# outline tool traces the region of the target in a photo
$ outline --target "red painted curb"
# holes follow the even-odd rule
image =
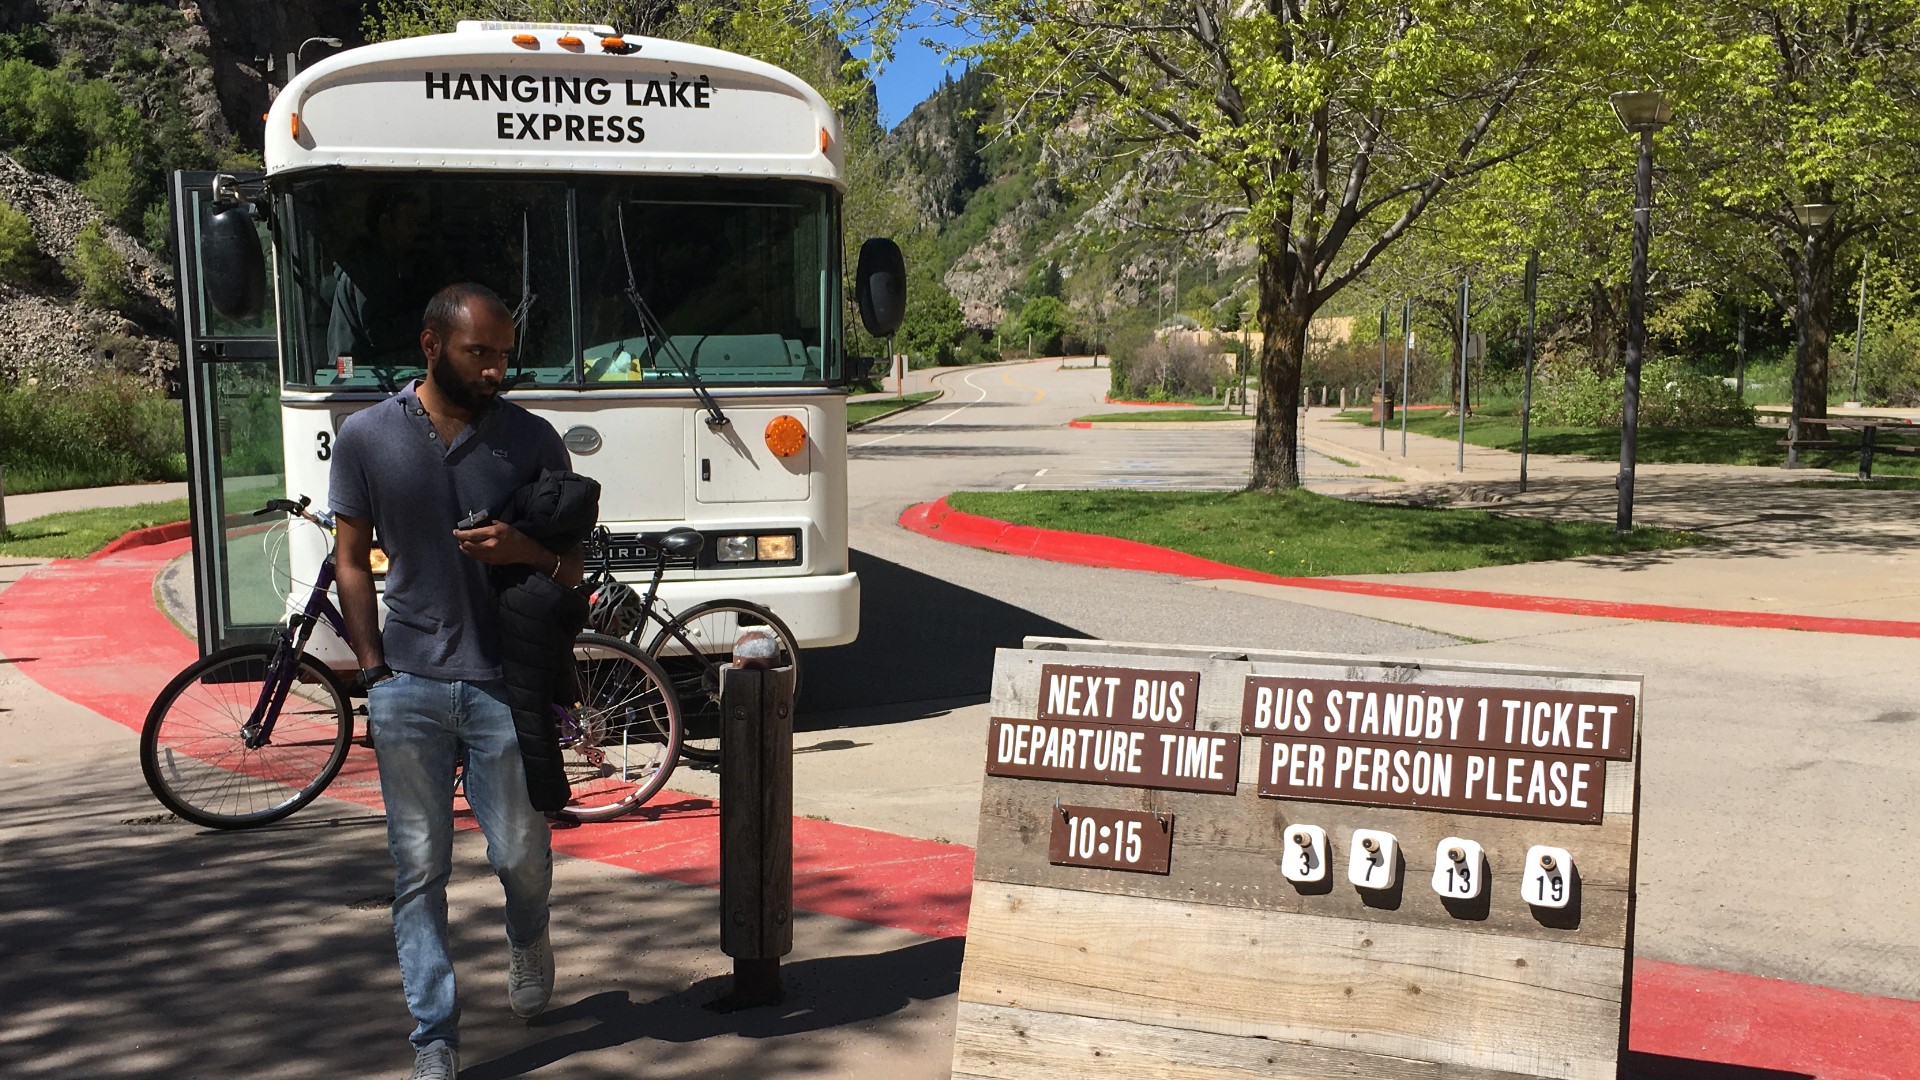
[[[1147,571],[1196,578],[1255,581],[1295,588],[1484,608],[1656,622],[1920,639],[1920,622],[1812,616],[1796,614],[1699,608],[1439,588],[1337,578],[1281,577],[1226,564],[1159,547],[1113,537],[1017,525],[956,510],[942,499],[909,507],[898,521],[904,527],[922,535],[967,546],[1085,566]]]
[[[1078,420],[1068,421],[1067,427],[1081,429],[1090,429],[1094,426],[1091,422]]]
[[[1646,960],[1635,961],[1630,1046],[1635,1055],[1659,1055],[1674,1062],[1633,1061],[1629,1071],[1641,1075],[1680,1078],[1734,1076],[1730,1070],[1691,1070],[1695,1062],[1768,1071],[1766,1076],[1805,1076],[1823,1080],[1920,1080],[1920,1002],[1867,996],[1787,981]]]
[[[190,521],[181,521],[131,531],[117,538],[86,558],[95,559],[137,548],[151,546],[183,539],[190,535]]]

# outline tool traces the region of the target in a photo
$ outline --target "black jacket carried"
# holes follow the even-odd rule
[[[559,699],[573,641],[587,620],[588,602],[583,594],[558,582],[534,567],[493,566],[489,574],[498,605],[500,658],[509,704],[513,712],[532,805],[543,812],[563,809],[571,799],[563,765],[552,705]],[[573,472],[543,470],[539,479],[516,490],[494,520],[511,525],[559,556],[585,541],[598,519],[599,483]]]

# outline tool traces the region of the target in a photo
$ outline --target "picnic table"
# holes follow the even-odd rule
[[[1874,458],[1878,453],[1920,458],[1920,445],[1880,442],[1882,431],[1891,436],[1920,436],[1920,425],[1907,417],[1859,415],[1838,416],[1799,418],[1798,425],[1816,424],[1831,428],[1842,428],[1859,431],[1860,435],[1857,446],[1860,453],[1859,479],[1871,479]],[[1798,468],[1799,452],[1804,449],[1846,449],[1853,444],[1830,438],[1811,439],[1801,438],[1793,420],[1785,417],[1789,435],[1778,443],[1788,448],[1787,468]]]

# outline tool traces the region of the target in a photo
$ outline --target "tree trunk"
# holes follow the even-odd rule
[[[1808,316],[1807,341],[1807,370],[1796,375],[1803,380],[1803,419],[1801,438],[1824,439],[1829,435],[1824,424],[1807,424],[1805,418],[1826,418],[1828,414],[1829,358],[1831,340],[1833,252],[1830,238],[1824,238],[1816,244],[1814,263],[1808,268],[1811,300]]]
[[[1257,272],[1259,318],[1263,336],[1259,362],[1259,399],[1256,420],[1251,491],[1274,491],[1301,487],[1301,477],[1297,455],[1300,390],[1308,327],[1312,312],[1309,293],[1299,281],[1299,272],[1289,274],[1284,244],[1262,244]]]

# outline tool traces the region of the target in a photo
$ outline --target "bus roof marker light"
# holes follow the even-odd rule
[[[529,33],[520,33],[514,35],[512,39],[513,43],[524,48],[538,48],[539,44],[539,40],[536,35]]]
[[[579,36],[572,34],[567,34],[556,39],[556,44],[565,49],[575,52],[581,52],[584,48],[583,40]]]
[[[804,424],[793,415],[783,414],[769,422],[765,432],[765,442],[771,452],[779,458],[789,458],[798,454],[805,446],[807,434]]]
[[[630,44],[622,36],[615,35],[602,38],[600,43],[604,52],[623,55],[638,51],[639,47],[637,44]]]
[[[292,138],[297,142],[301,134],[301,128],[298,111],[290,113],[290,129]]]

